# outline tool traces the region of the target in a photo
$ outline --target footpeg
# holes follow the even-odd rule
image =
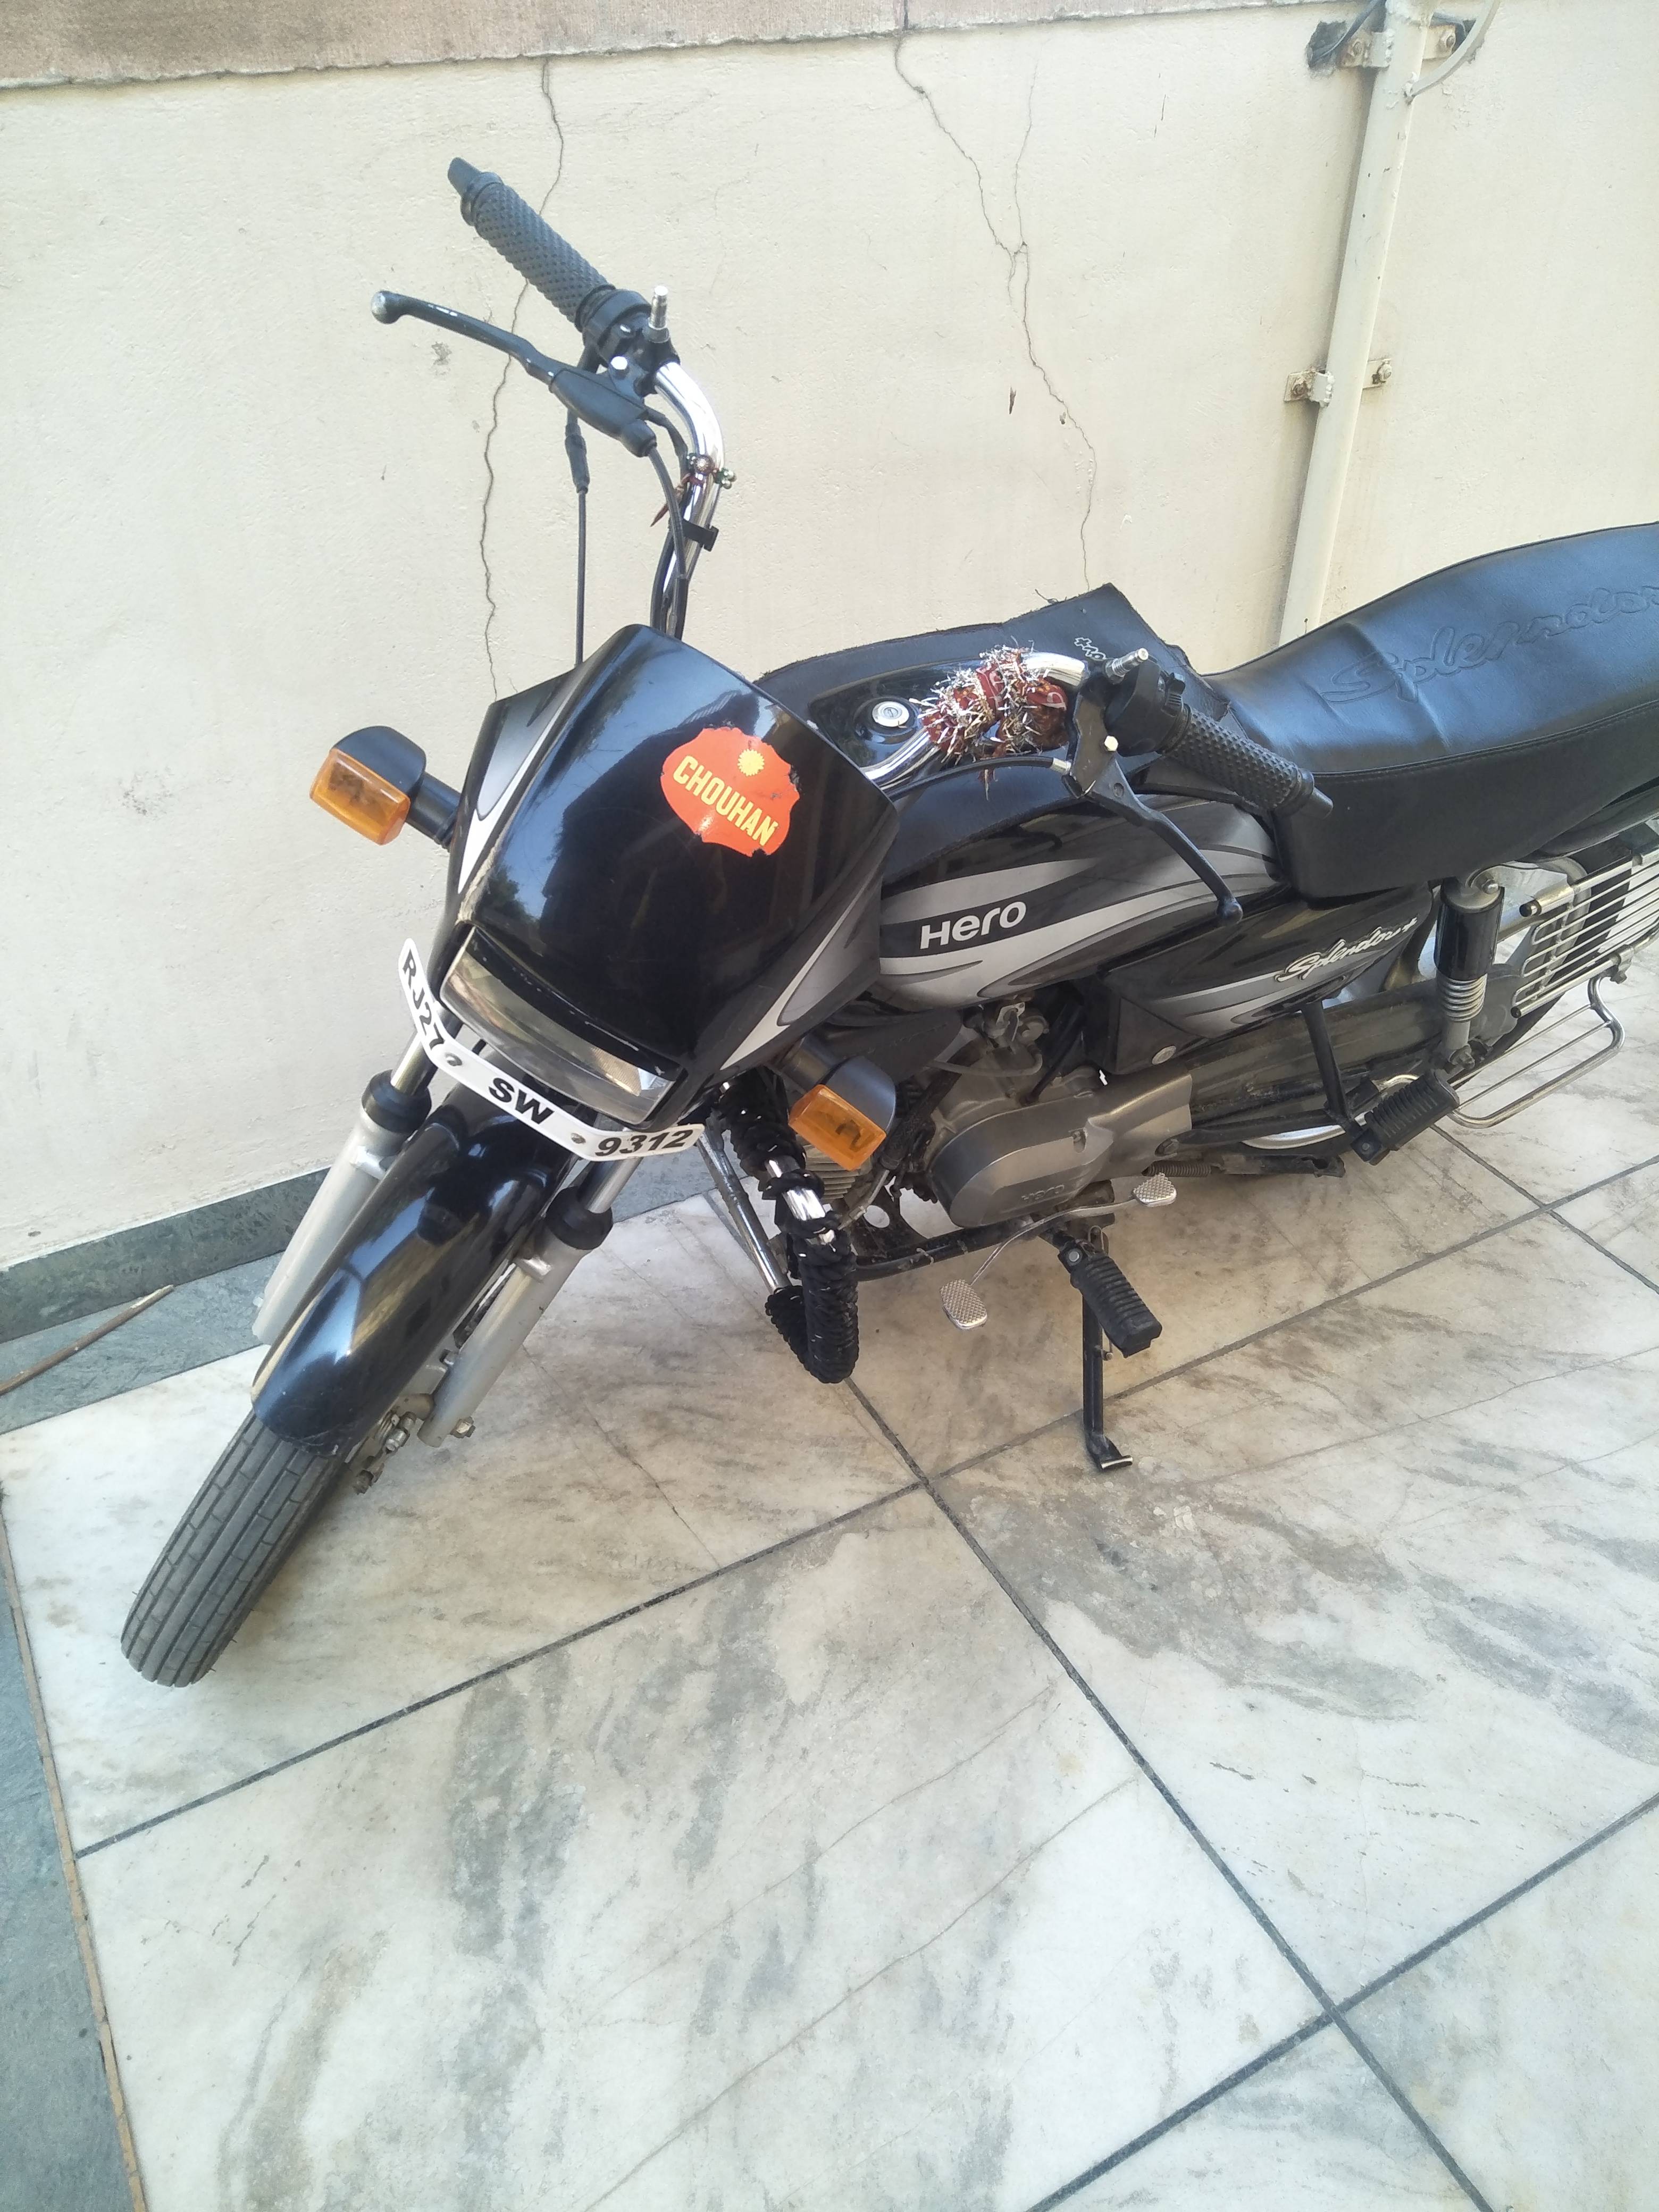
[[[1353,1141],[1355,1152],[1364,1161],[1374,1162],[1399,1149],[1458,1107],[1457,1094],[1440,1073],[1431,1070],[1382,1100],[1369,1114],[1363,1127],[1356,1132]]]
[[[1144,1351],[1161,1334],[1161,1325],[1115,1262],[1104,1255],[1091,1253],[1073,1241],[1058,1245],[1059,1256],[1102,1333],[1120,1352],[1127,1357]]]

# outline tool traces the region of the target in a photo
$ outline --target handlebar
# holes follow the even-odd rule
[[[586,344],[601,355],[618,320],[647,304],[638,295],[618,290],[496,174],[480,171],[459,157],[449,163],[447,179],[460,197],[462,217],[580,331]]]

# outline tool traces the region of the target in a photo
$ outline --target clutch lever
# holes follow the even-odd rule
[[[1097,703],[1080,691],[1075,703],[1076,740],[1067,758],[1054,763],[1080,798],[1102,811],[1141,824],[1173,851],[1216,898],[1218,921],[1231,923],[1242,919],[1242,908],[1225,880],[1178,823],[1147,804],[1131,787],[1122,768],[1117,740],[1107,729]]]
[[[460,312],[408,295],[381,290],[372,295],[371,310],[377,320],[390,325],[406,315],[487,345],[517,360],[529,375],[549,386],[568,410],[597,432],[616,439],[631,453],[642,457],[655,451],[658,440],[642,404],[610,383],[603,375],[551,361],[523,337]]]

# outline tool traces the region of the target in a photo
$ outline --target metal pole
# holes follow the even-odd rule
[[[1388,0],[1384,35],[1389,42],[1387,58],[1372,85],[1328,352],[1331,398],[1319,410],[1289,575],[1279,638],[1285,643],[1316,626],[1322,618],[1362,398],[1369,376],[1371,349],[1412,118],[1410,88],[1420,74],[1433,0]]]

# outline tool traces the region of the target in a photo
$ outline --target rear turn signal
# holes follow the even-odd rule
[[[330,750],[311,788],[310,797],[328,812],[378,845],[385,845],[398,835],[410,811],[411,795],[337,747]]]
[[[796,1133],[845,1170],[860,1168],[880,1146],[887,1131],[823,1082],[806,1091],[790,1110],[788,1122]]]

